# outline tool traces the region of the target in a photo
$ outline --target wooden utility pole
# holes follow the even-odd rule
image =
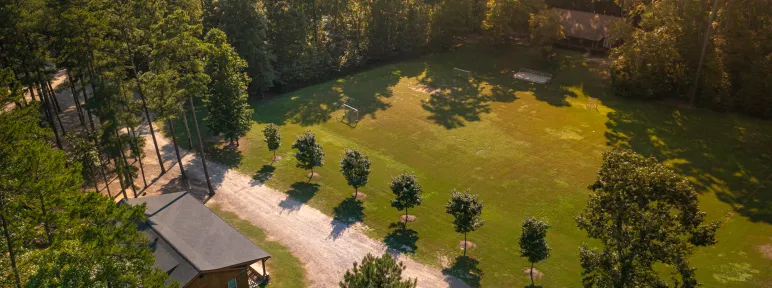
[[[703,44],[696,73],[695,79],[692,90],[690,94],[690,103],[695,106],[696,102],[696,93],[699,86],[699,81],[704,63],[704,59],[710,38],[710,33],[712,29],[712,24],[715,20],[717,12],[718,4],[719,0],[714,0],[712,10],[708,20]]]

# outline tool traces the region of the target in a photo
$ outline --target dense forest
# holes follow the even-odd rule
[[[1,269],[3,286],[67,286],[71,283],[106,283],[111,286],[158,286],[164,278],[149,269],[152,257],[135,231],[119,224],[142,220],[141,210],[115,206],[108,198],[77,190],[99,191],[97,183],[117,175],[122,191],[106,191],[111,196],[136,196],[145,173],[141,163],[144,139],[135,131],[145,122],[154,137],[153,120],[168,121],[182,117],[188,137],[199,129],[188,129],[185,111],[194,112],[194,103],[201,103],[210,113],[205,126],[236,144],[249,128],[248,96],[263,97],[266,91],[285,91],[375,64],[451,49],[472,35],[505,50],[517,38],[529,37],[542,48],[563,36],[549,7],[559,7],[623,16],[610,30],[621,45],[611,50],[612,85],[619,96],[648,99],[677,98],[696,105],[762,117],[772,117],[772,0],[592,1],[532,0],[364,0],[13,0],[0,3],[0,103],[4,108],[0,115],[0,216],[3,226]],[[69,89],[74,96],[80,127],[63,126],[52,80],[57,73],[65,73],[67,80],[55,89]],[[158,161],[162,157],[153,137]],[[131,159],[141,160],[138,169]]]

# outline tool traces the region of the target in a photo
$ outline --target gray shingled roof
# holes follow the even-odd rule
[[[561,25],[565,27],[565,32],[567,36],[587,39],[597,41],[605,38],[610,24],[621,18],[613,16],[564,9],[552,8],[559,13]]]
[[[142,203],[146,204],[145,214],[148,218],[148,223],[139,227],[149,237],[156,256],[156,267],[169,273],[170,277],[184,285],[198,273],[240,265],[252,263],[270,256],[192,196],[186,192],[182,192],[126,200],[129,205],[136,205]]]

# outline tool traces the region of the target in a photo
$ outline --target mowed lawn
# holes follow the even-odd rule
[[[412,248],[412,257],[465,279],[469,284],[491,287],[523,287],[531,284],[523,269],[530,265],[519,255],[518,240],[521,222],[528,216],[548,219],[551,225],[547,239],[552,248],[551,257],[535,266],[545,275],[535,283],[544,287],[579,287],[581,282],[578,247],[582,242],[595,243],[576,227],[574,218],[586,204],[589,183],[593,182],[603,152],[615,147],[628,148],[663,161],[691,180],[701,194],[700,204],[710,220],[723,220],[716,246],[697,250],[693,259],[699,280],[709,287],[768,287],[772,281],[772,163],[772,122],[700,109],[682,109],[671,105],[616,98],[608,87],[607,70],[596,61],[586,61],[579,52],[561,51],[555,64],[550,65],[526,47],[503,50],[481,47],[470,47],[451,52],[383,66],[253,103],[255,123],[237,150],[227,149],[203,128],[209,156],[341,220],[361,220],[369,229],[367,234],[397,249]],[[469,189],[483,200],[485,225],[468,237],[478,246],[464,259],[458,245],[463,236],[454,232],[451,218],[443,209],[453,189]],[[402,172],[415,172],[423,187],[423,205],[410,211],[419,218],[403,232],[397,222],[402,213],[389,206],[393,196],[388,187],[389,179]],[[359,189],[368,195],[360,207],[349,199],[352,193],[338,169],[345,148],[361,149],[373,161],[369,185]],[[326,152],[325,165],[315,170],[321,175],[307,183],[309,172],[296,168],[291,145],[296,136],[307,130],[314,132]],[[279,123],[284,142],[277,154],[284,158],[271,166],[271,153],[266,148],[260,131],[266,123]],[[513,80],[512,72],[522,67],[552,72],[555,80],[545,86]],[[342,102],[358,108],[362,120],[352,126],[342,122]],[[454,77],[453,67],[473,71],[472,81]],[[585,108],[588,95],[601,99],[596,111]],[[181,125],[178,130],[183,147],[187,146]]]

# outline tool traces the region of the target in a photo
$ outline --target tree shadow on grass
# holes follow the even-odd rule
[[[207,157],[210,159],[216,160],[217,162],[222,164],[229,168],[233,168],[238,166],[240,164],[243,157],[242,152],[237,149],[239,148],[229,145],[223,145],[218,141],[213,141],[217,139],[215,139],[208,139],[204,140],[205,147],[204,148],[207,153]]]
[[[333,220],[330,222],[333,228],[329,236],[334,240],[338,238],[347,228],[357,222],[362,222],[365,216],[364,211],[363,202],[353,197],[349,197],[344,200],[337,206],[333,208]]]
[[[261,169],[252,177],[253,180],[251,184],[254,185],[259,185],[264,183],[273,177],[273,174],[276,169],[274,166],[267,165],[263,165]]]
[[[682,109],[662,104],[608,97],[604,104],[614,110],[608,114],[607,130],[605,134],[608,146],[629,149],[648,157],[655,157],[658,161],[667,162],[678,174],[688,177],[699,193],[714,193],[719,200],[731,205],[735,212],[747,217],[754,222],[772,223],[772,149],[772,127],[766,122],[728,113],[719,113],[703,109]]]
[[[469,285],[473,287],[480,287],[480,282],[485,273],[479,268],[479,261],[471,257],[467,256],[458,256],[454,261],[451,267],[446,268],[442,270],[443,274],[449,275],[453,276],[462,280]]]
[[[393,230],[384,237],[383,241],[387,247],[396,250],[400,251],[403,253],[415,253],[418,247],[417,247],[416,243],[419,238],[417,231],[409,228],[405,228],[404,222],[392,222],[388,227]]]
[[[319,188],[319,184],[313,183],[301,182],[297,182],[289,186],[292,188],[287,191],[288,197],[281,201],[279,204],[283,211],[292,212],[298,211],[302,206],[306,203],[318,192]]]

